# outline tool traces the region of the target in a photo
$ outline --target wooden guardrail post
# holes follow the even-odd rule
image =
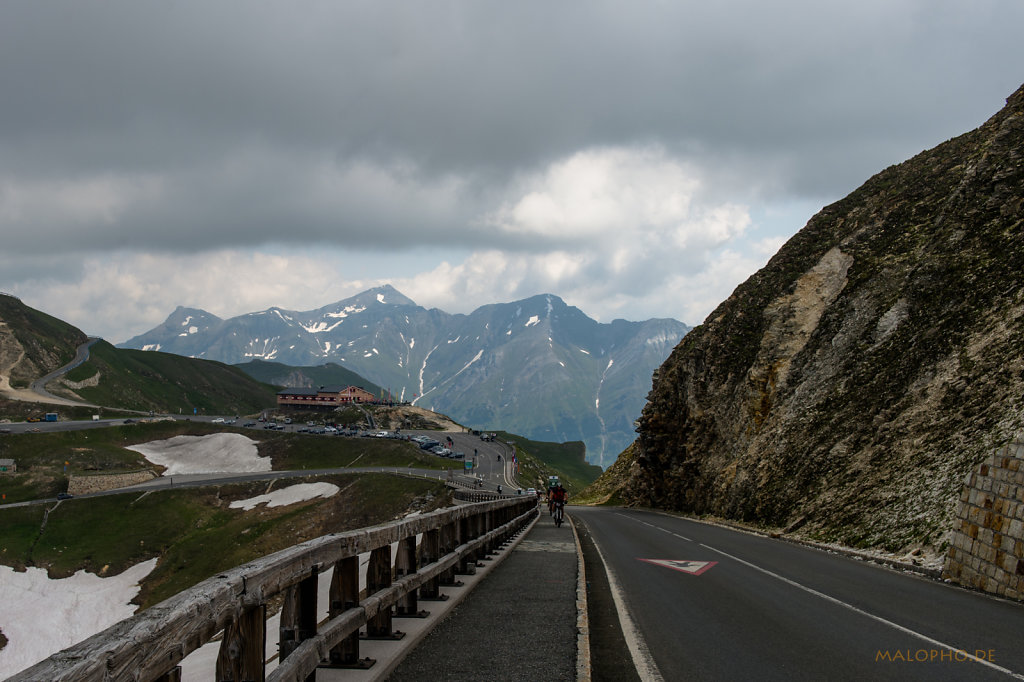
[[[458,533],[460,525],[458,521],[451,521],[442,525],[440,532],[441,547],[440,552],[442,556],[452,552],[459,543],[459,537]],[[461,560],[458,566],[454,566],[440,574],[440,584],[447,586],[461,586],[463,583],[455,578],[462,564]]]
[[[392,585],[391,546],[389,544],[371,551],[367,572],[367,594],[371,596],[375,593]],[[385,608],[367,622],[367,639],[401,639],[405,633],[392,630],[392,613],[390,608]]]
[[[472,517],[464,517],[457,522],[457,533],[456,544],[457,546],[465,544],[473,537],[472,532]],[[465,575],[474,575],[476,572],[476,552],[474,550],[469,552],[460,559],[457,573]]]
[[[266,608],[265,604],[260,604],[243,609],[231,623],[225,628],[216,663],[216,682],[263,682],[265,678],[265,662]]]
[[[398,542],[398,553],[396,557],[396,577],[415,574],[418,570],[416,536],[413,535]],[[398,600],[395,615],[399,617],[415,617],[424,618],[429,615],[428,611],[418,609],[417,590],[411,590]]]
[[[283,660],[305,640],[316,635],[317,619],[316,609],[318,581],[318,570],[313,568],[310,575],[299,582],[285,589],[280,621],[279,659]],[[307,679],[311,682],[314,676],[312,675]]]
[[[359,568],[358,555],[342,559],[335,564],[329,591],[329,618],[333,619],[349,609],[357,608],[359,601]],[[343,639],[339,644],[330,650],[327,661],[322,667],[366,669],[375,664],[376,660],[371,658],[359,659],[359,634],[358,630]]]
[[[483,523],[482,534],[488,534],[497,527],[495,521],[495,511],[487,511],[482,516],[481,522]],[[484,560],[490,560],[492,554],[495,553],[498,543],[496,538],[487,540],[482,550]]]
[[[432,529],[424,532],[420,546],[420,565],[428,565],[438,561],[441,555],[441,533],[439,529]],[[441,576],[439,575],[428,580],[420,589],[419,598],[426,601],[444,601],[449,597],[440,592]]]

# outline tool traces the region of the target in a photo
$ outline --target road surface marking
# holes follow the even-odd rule
[[[623,591],[614,572],[604,557],[599,544],[594,540],[593,545],[601,560],[607,577],[625,641],[629,650],[639,677],[644,682],[664,682],[664,679],[657,667],[645,642],[639,632],[623,598]]]
[[[665,532],[685,541],[689,541],[692,542],[693,540],[687,537],[683,536],[654,524],[649,523],[621,513],[616,512],[616,514],[650,527]]]
[[[692,575],[700,575],[718,563],[711,561],[698,561],[684,560],[662,559],[653,559],[637,558],[641,561],[661,566]]]
[[[950,645],[871,613],[829,595],[821,592],[728,553],[699,542],[702,547],[727,557],[762,573],[806,592],[907,634],[933,645],[964,656],[968,659],[1010,676],[1016,679],[1024,680],[1024,676],[1008,669],[981,658],[976,657],[957,647]]]

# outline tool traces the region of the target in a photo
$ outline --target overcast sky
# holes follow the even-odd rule
[[[455,313],[542,293],[554,293],[599,321],[672,317],[695,326],[823,206],[846,195],[876,172],[985,122],[1024,81],[1024,3],[1019,0],[687,1],[415,1],[2,0],[0,9],[0,290],[115,343],[158,325],[178,304],[226,317],[276,306],[307,311],[389,282],[419,304]]]

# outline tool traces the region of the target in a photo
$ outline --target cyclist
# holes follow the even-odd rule
[[[549,512],[549,515],[553,515],[554,502],[553,495],[554,497],[554,492],[557,486],[553,485],[549,485],[546,498]]]
[[[551,489],[549,496],[550,503],[552,508],[552,514],[556,519],[556,524],[560,524],[564,511],[564,507],[567,497],[567,490],[560,484]]]

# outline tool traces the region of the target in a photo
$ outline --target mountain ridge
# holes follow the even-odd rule
[[[275,307],[222,320],[199,309],[179,307],[160,325],[123,343],[120,347],[157,350],[235,364],[256,359],[306,367],[335,361],[389,391],[392,397],[448,414],[477,428],[503,428],[540,441],[585,441],[590,462],[606,464],[633,440],[633,422],[640,413],[651,373],[689,328],[674,319],[660,318],[639,322],[620,320],[601,324],[553,294],[540,294],[517,301],[484,305],[465,315],[420,307],[388,284],[312,310],[292,311]]]

